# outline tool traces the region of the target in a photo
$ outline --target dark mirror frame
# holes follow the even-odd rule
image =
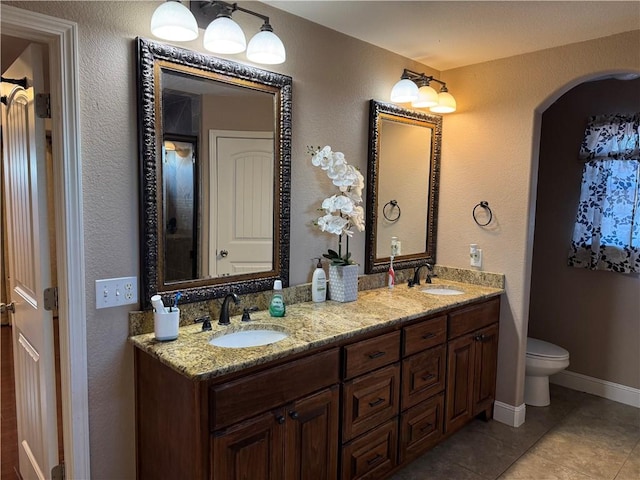
[[[394,269],[410,268],[419,266],[427,262],[435,264],[436,256],[437,219],[439,186],[442,130],[442,116],[430,114],[404,108],[397,105],[371,100],[370,104],[367,183],[366,231],[370,232],[365,245],[365,273],[374,273],[387,272],[390,265],[390,257],[376,257],[376,248],[378,212],[378,191],[381,132],[380,124],[381,118],[388,118],[409,119],[413,123],[424,124],[425,128],[433,128],[431,151],[431,158],[424,160],[430,162],[430,175],[428,181],[428,204],[427,215],[425,219],[426,237],[425,251],[417,254],[403,255],[394,258]]]
[[[189,303],[222,297],[231,291],[240,294],[271,290],[276,279],[282,280],[283,286],[288,286],[289,271],[291,173],[292,89],[292,77],[146,39],[136,38],[137,66],[138,116],[140,172],[141,266],[141,305],[145,308],[150,308],[150,297],[159,293],[167,305],[168,298],[180,291],[182,295],[180,303]],[[162,205],[161,150],[163,135],[161,120],[158,81],[162,68],[170,69],[174,65],[176,70],[186,74],[271,93],[275,95],[274,153],[274,236],[273,267],[272,271],[162,284],[162,230],[159,220],[159,209]]]

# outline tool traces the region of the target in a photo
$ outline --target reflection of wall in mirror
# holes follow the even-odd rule
[[[391,236],[397,236],[402,245],[402,255],[423,253],[426,249],[428,193],[429,187],[432,130],[429,128],[382,118],[380,122],[377,209],[376,258],[385,258],[390,256]],[[401,216],[395,223],[384,218],[383,207],[391,200],[396,200],[401,210]],[[387,215],[393,219],[398,210],[391,211],[387,206]]]
[[[265,131],[274,132],[275,126],[274,116],[275,110],[274,95],[263,93],[256,95],[254,91],[250,96],[235,95],[231,96],[209,95],[202,95],[202,120],[200,141],[202,146],[201,152],[209,152],[209,131],[214,130]],[[201,205],[201,218],[199,246],[200,262],[199,268],[203,277],[214,276],[210,269],[209,251],[216,252],[216,246],[211,244],[209,237],[210,228],[209,221],[211,217],[209,206],[211,205],[210,190],[205,179],[211,178],[209,170],[209,162],[202,162],[200,175],[202,188],[200,197]],[[211,241],[215,242],[215,238]]]

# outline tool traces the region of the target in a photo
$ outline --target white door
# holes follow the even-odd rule
[[[217,221],[211,223],[215,231],[210,238],[215,239],[216,255],[209,256],[216,262],[215,271],[218,276],[273,270],[273,189],[274,153],[273,134],[269,132],[218,132],[211,143],[215,166],[211,171],[215,172],[217,197],[211,211],[217,211]]]
[[[3,95],[7,95],[7,105],[3,109],[3,144],[9,256],[10,301],[14,302],[13,325],[13,341],[20,473],[25,480],[49,478],[53,467],[58,463],[58,452],[53,327],[52,312],[43,309],[43,290],[51,285],[51,268],[48,231],[44,120],[35,116],[34,93],[43,93],[42,51],[40,47],[32,44],[21,55],[2,75],[6,78],[18,79],[28,77],[28,89],[3,82]]]

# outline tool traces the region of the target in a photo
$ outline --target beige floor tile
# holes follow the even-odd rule
[[[594,478],[550,461],[532,453],[527,453],[522,457],[499,478],[499,480],[591,480]]]
[[[636,480],[640,479],[640,443],[638,443],[627,459],[617,476],[616,475],[615,480]]]
[[[487,480],[487,479],[453,462],[439,458],[437,450],[433,450],[419,458],[388,479],[391,480]]]
[[[545,435],[531,450],[531,452],[547,460],[598,479],[605,479],[612,480],[625,462],[630,452],[610,447],[600,441],[594,441],[580,434],[573,433],[569,430],[564,430],[560,426]]]

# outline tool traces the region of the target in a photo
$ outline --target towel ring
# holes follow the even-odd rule
[[[387,202],[383,208],[383,214],[384,218],[391,222],[395,222],[396,221],[400,218],[401,214],[401,210],[396,200],[389,200],[391,201]],[[386,211],[388,206],[391,206],[392,211],[395,207],[398,210],[397,215],[395,218],[391,218],[388,216]]]
[[[487,201],[481,201],[473,208],[472,215],[474,220],[479,226],[483,227],[488,225],[492,220],[492,212]],[[478,207],[482,207],[483,208],[488,212],[489,218],[486,222],[487,223],[480,223],[477,218],[476,215],[476,211]]]

